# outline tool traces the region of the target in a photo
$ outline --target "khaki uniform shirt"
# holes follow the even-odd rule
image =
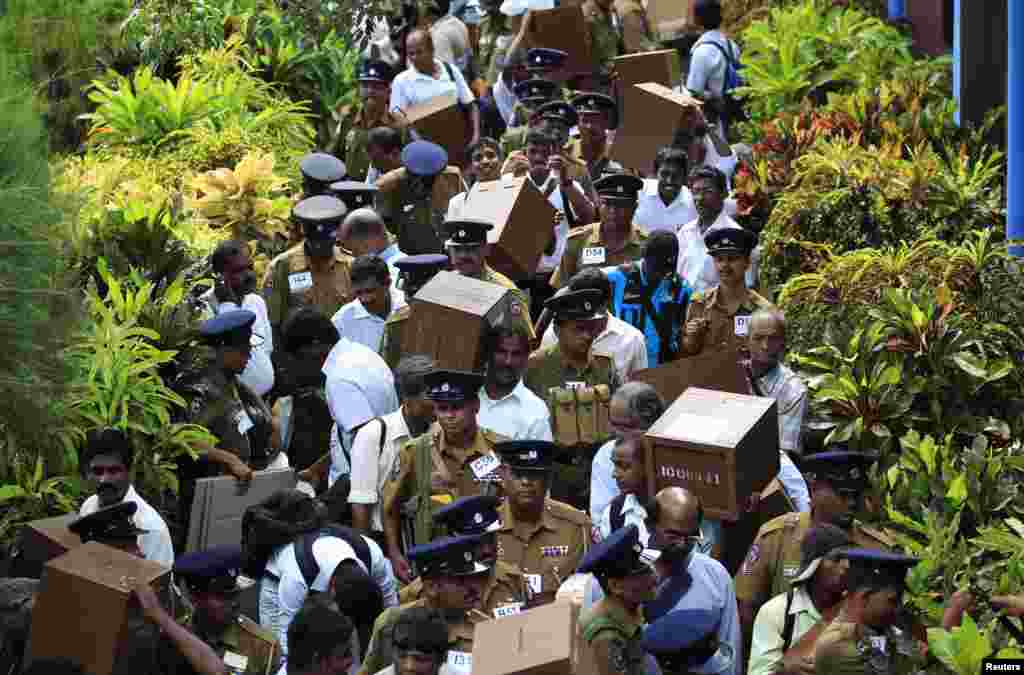
[[[304,250],[304,244],[300,243],[276,257],[271,263],[263,281],[263,292],[267,304],[269,319],[276,332],[278,331],[292,309],[309,306],[313,307],[329,318],[352,299],[350,271],[353,258],[336,247],[334,258],[326,268],[314,270]]]
[[[353,107],[344,110],[338,129],[338,144],[335,154],[343,159],[350,179],[356,181],[364,181],[371,165],[367,149],[367,139],[369,131],[378,127],[390,127],[403,133],[403,145],[409,141],[406,119],[401,114],[385,110],[382,116],[369,118],[361,108],[357,110]]]
[[[587,25],[590,38],[592,59],[595,65],[595,72],[607,75],[610,71],[612,59],[620,55],[620,36],[616,27],[613,13],[600,8],[595,0],[587,0],[582,6],[585,21]]]
[[[409,305],[405,305],[389,315],[385,322],[379,353],[390,368],[395,369],[402,356],[402,330],[411,313]]]
[[[525,385],[544,401],[548,401],[550,388],[564,387],[568,382],[584,382],[587,386],[608,385],[612,395],[620,384],[613,360],[605,355],[592,354],[590,361],[585,369],[577,369],[564,363],[557,343],[533,352],[529,358],[526,372],[523,379]]]
[[[235,377],[230,377],[221,369],[211,364],[196,380],[181,385],[178,389],[188,403],[186,418],[188,422],[205,426],[219,440],[218,447],[235,453],[247,464],[258,470],[266,467],[271,455],[272,412],[262,398]],[[215,463],[208,466],[220,468]]]
[[[622,33],[622,43],[626,54],[655,50],[660,48],[659,43],[653,38],[646,10],[640,0],[615,0],[614,5],[615,12],[619,19]]]
[[[439,424],[435,422],[427,432],[432,443],[431,456],[433,462],[430,471],[430,494],[417,494],[417,445],[419,438],[407,442],[400,450],[391,475],[383,486],[382,506],[385,512],[399,510],[402,503],[413,496],[442,506],[458,498],[483,494],[494,494],[501,485],[496,471],[492,470],[482,477],[478,477],[471,466],[474,461],[488,455],[495,456],[494,445],[508,439],[487,429],[479,429],[471,445],[464,448],[455,446],[448,443]]]
[[[500,13],[495,15],[485,14],[482,18],[479,25],[480,34],[479,49],[480,53],[479,64],[479,72],[484,75],[488,84],[494,85],[500,75],[499,60],[504,58],[507,51],[507,44],[513,36],[509,35],[508,19]],[[508,40],[498,40],[503,36],[508,36]],[[507,43],[502,46],[501,42]]]
[[[276,673],[280,662],[280,647],[273,633],[264,628],[246,617],[242,616],[223,633],[219,635],[211,635],[200,632],[193,626],[191,621],[185,622],[185,627],[192,631],[215,651],[228,667],[226,672],[230,674],[239,673],[264,675]],[[168,640],[163,640],[170,647],[162,650],[161,666],[167,674],[184,675],[196,672],[185,658]],[[232,668],[229,664],[240,663],[238,657],[245,659],[246,664],[244,670]]]
[[[505,275],[497,271],[485,264],[481,278],[482,281],[489,282],[512,290],[513,294],[519,305],[519,316],[523,321],[531,340],[535,339],[536,335],[533,324],[530,318],[529,298],[523,291],[516,286],[514,282]]]
[[[605,596],[601,601],[581,613],[579,623],[580,634],[593,650],[596,675],[642,675],[646,672],[645,665],[645,653],[640,646],[644,621],[642,614],[630,615],[624,606],[615,597]]]
[[[369,648],[359,671],[359,675],[373,675],[393,664],[393,638],[392,629],[402,611],[411,608],[428,606],[425,598],[410,603],[385,609],[375,622]],[[449,637],[451,644],[451,650],[472,654],[474,628],[476,624],[491,618],[478,610],[471,610],[462,622],[448,621]]]
[[[525,576],[531,592],[530,606],[552,603],[560,584],[573,574],[589,547],[591,532],[590,520],[585,513],[566,504],[546,498],[544,511],[540,521],[535,523],[517,522],[507,501],[500,508],[502,526],[498,533],[498,558],[517,566]]]
[[[481,598],[480,607],[483,612],[495,618],[502,616],[505,612],[523,608],[528,598],[528,586],[522,571],[515,566],[499,559],[495,565]],[[422,600],[423,584],[422,579],[418,577],[400,591],[399,598],[401,604]]]
[[[593,267],[600,268],[630,263],[641,258],[647,235],[634,226],[631,234],[625,245],[621,250],[613,252],[606,249],[601,233],[600,222],[575,228],[569,232],[565,253],[559,266],[552,276],[550,283],[556,288],[566,285],[575,274],[584,269]]]
[[[907,675],[918,672],[925,665],[926,659],[921,653],[915,640],[907,633],[892,626],[882,633],[868,626],[851,623],[842,610],[839,615],[822,633],[815,645],[815,672],[821,675]]]
[[[408,187],[408,174],[404,167],[388,172],[378,179],[377,209],[390,232],[396,236],[400,250],[409,255],[413,255],[442,252],[444,238],[441,229],[451,198],[466,190],[460,170],[453,166],[448,166],[435,178],[430,199],[425,199],[413,194]]]
[[[705,351],[714,351],[729,350],[746,353],[750,316],[758,309],[773,307],[771,303],[754,291],[746,289],[746,298],[739,306],[735,313],[730,313],[718,300],[720,287],[716,287],[704,293],[698,292],[691,299],[687,312],[686,321],[704,317],[708,319],[708,326],[703,332],[690,336],[684,330],[682,342],[682,356],[693,356]],[[746,319],[741,328],[737,320],[737,316]]]
[[[750,603],[755,611],[771,598],[788,590],[790,581],[799,573],[801,562],[801,543],[812,522],[810,512],[784,514],[771,520],[761,526],[735,579],[737,601]],[[855,522],[850,534],[855,546],[885,550],[891,549],[895,543],[887,535],[880,531]]]

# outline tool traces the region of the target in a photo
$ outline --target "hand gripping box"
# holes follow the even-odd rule
[[[776,402],[772,399],[690,387],[679,397],[645,435],[646,462],[650,495],[668,486],[683,486],[701,498],[705,512],[712,517],[734,522],[741,519],[747,499],[752,493],[761,491],[777,476],[779,469],[779,439]]]
[[[584,642],[579,634],[579,607],[571,602],[559,601],[515,614],[476,624],[473,644],[472,675],[596,675],[597,671],[591,649]]]

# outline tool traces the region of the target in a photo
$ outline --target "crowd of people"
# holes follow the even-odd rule
[[[184,420],[206,426],[220,442],[178,462],[180,526],[188,529],[197,479],[227,474],[246,484],[260,471],[293,469],[298,483],[247,510],[239,543],[191,553],[131,484],[133,448],[120,430],[94,429],[81,449],[81,467],[96,489],[69,528],[85,542],[97,541],[172,568],[175,594],[189,610],[181,617],[144,583],[134,589],[149,633],[119,654],[123,672],[437,675],[468,672],[490,656],[473,650],[474,626],[559,601],[578,604],[580,644],[593,651],[597,674],[819,674],[901,673],[928,658],[921,626],[901,605],[906,578],[916,561],[896,552],[896,543],[877,520],[867,475],[877,456],[839,446],[804,448],[808,387],[786,364],[786,319],[759,284],[758,235],[736,223],[730,183],[746,149],[730,146],[725,77],[740,48],[720,31],[720,0],[695,0],[693,13],[702,33],[683,56],[688,66],[678,88],[696,101],[672,140],[651,157],[648,170],[626,169],[611,157],[622,104],[613,58],[663,47],[639,0],[583,1],[593,68],[565,74],[566,52],[534,42],[534,0],[433,0],[397,11],[383,43],[375,43],[358,68],[359,102],[340,116],[333,145],[302,160],[303,198],[293,209],[292,247],[274,259],[260,281],[244,241],[223,241],[210,257],[217,284],[199,299],[208,313],[197,336],[211,356],[203,369],[181,373],[172,385],[187,401]],[[678,360],[733,353],[752,394],[777,403],[780,488],[789,512],[764,521],[752,542],[736,540],[729,523],[706,513],[700,495],[683,487],[651,488],[644,436],[672,403],[637,374]],[[407,351],[417,293],[444,269],[509,291],[509,310],[486,326],[479,371],[451,369],[436,354]],[[466,216],[467,193],[474,183],[527,179],[556,211],[535,271],[514,281],[490,266],[493,223]],[[406,110],[450,93],[466,116],[465,166],[405,124]],[[973,599],[962,592],[950,597],[942,624],[955,627]],[[83,673],[70,662],[36,659],[26,673]],[[725,551],[739,546],[741,565],[727,570]],[[759,495],[750,496],[744,518],[759,517]],[[246,592],[255,599],[246,616],[238,601]],[[994,599],[1019,613],[1015,598]]]

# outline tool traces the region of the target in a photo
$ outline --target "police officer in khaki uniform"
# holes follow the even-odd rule
[[[608,140],[608,132],[618,127],[618,109],[615,100],[603,94],[590,92],[577,95],[571,101],[571,105],[575,108],[578,115],[580,136],[579,142],[580,158],[586,165],[589,177],[595,183],[607,175],[626,173],[624,167],[609,157],[611,146]]]
[[[303,199],[293,208],[293,219],[301,224],[306,240],[277,256],[269,266],[263,282],[263,291],[270,321],[275,333],[275,342],[279,339],[281,326],[291,310],[301,307],[313,307],[325,316],[331,316],[352,299],[350,272],[352,257],[339,249],[336,244],[336,233],[346,213],[345,204],[333,196],[320,195]]]
[[[511,289],[515,298],[518,302],[510,311],[516,311],[527,327],[531,341],[535,338],[534,328],[530,319],[529,298],[509,278],[493,269],[486,261],[487,248],[487,232],[495,228],[493,224],[487,221],[472,219],[460,219],[445,221],[444,228],[448,237],[445,243],[445,248],[451,261],[453,270],[459,274]]]
[[[371,165],[367,147],[367,138],[370,130],[379,127],[390,127],[403,133],[407,140],[407,123],[403,114],[389,111],[390,84],[394,74],[390,66],[383,61],[367,59],[360,64],[358,69],[359,103],[342,109],[336,129],[335,145],[330,149],[344,159],[348,175],[354,180],[363,182]]]
[[[442,250],[443,235],[441,229],[451,198],[466,190],[460,170],[454,166],[448,166],[448,156],[444,148],[428,141],[418,140],[406,145],[401,152],[402,167],[386,173],[378,179],[377,209],[392,234],[397,237],[399,248],[409,255],[437,253]]]
[[[591,48],[591,56],[595,67],[589,83],[594,85],[586,88],[604,92],[610,91],[612,60],[622,53],[618,21],[612,6],[612,0],[587,0],[582,6],[584,18],[589,32]]]
[[[239,569],[242,565],[242,549],[238,546],[224,546],[182,555],[176,560],[172,570],[176,580],[187,589],[194,611],[184,624],[218,653],[229,673],[248,673],[264,675],[276,672],[280,658],[280,647],[274,635],[247,617],[239,615],[237,597],[241,589],[238,582]],[[166,672],[184,675],[196,672],[177,650],[168,650],[167,658],[161,660]]]
[[[553,496],[579,508],[586,508],[589,498],[590,474],[593,457],[600,446],[612,436],[609,421],[610,399],[620,384],[611,357],[591,353],[591,346],[607,325],[607,311],[602,292],[595,289],[572,291],[563,288],[544,304],[552,314],[558,343],[534,352],[529,359],[523,383],[549,405],[555,442],[562,448],[565,462],[559,464]]]
[[[530,590],[530,607],[552,602],[562,582],[573,574],[590,546],[591,522],[585,513],[546,496],[552,486],[554,458],[559,449],[552,442],[525,440],[501,443],[496,447],[504,461],[502,468],[506,497],[500,512],[502,525],[498,533],[498,557],[520,568],[525,576]]]
[[[497,558],[497,532],[501,526],[498,508],[502,502],[499,497],[478,495],[460,498],[439,510],[434,517],[434,522],[446,526],[450,536],[474,536],[478,538],[478,557],[484,564],[493,565],[491,576],[483,592],[480,607],[482,611],[497,618],[517,613],[524,607],[528,597],[528,588],[524,575],[516,566]],[[400,591],[400,602],[404,604],[421,598],[423,590],[422,580],[418,578]]]
[[[615,531],[589,551],[577,571],[593,574],[604,593],[604,597],[581,613],[579,624],[580,634],[593,651],[597,675],[641,675],[646,672],[645,654],[640,645],[645,620],[640,604],[655,599],[657,582],[653,567],[644,554],[637,525],[631,524]]]
[[[442,610],[448,621],[450,645],[448,655],[449,665],[457,665],[459,670],[470,670],[472,660],[474,625],[492,617],[480,610],[480,603],[491,573],[490,566],[478,558],[479,540],[474,536],[446,537],[410,548],[409,558],[416,566],[423,583],[423,597],[416,601],[385,610],[375,622],[371,642],[359,671],[360,675],[372,675],[392,664],[395,645],[394,627],[402,613],[408,609],[421,607]]]
[[[476,373],[450,370],[434,370],[423,378],[428,389],[427,398],[434,402],[437,422],[426,433],[406,443],[399,451],[392,474],[383,486],[383,526],[388,553],[398,577],[405,582],[411,581],[409,566],[402,554],[400,530],[403,511],[412,521],[414,542],[419,543],[430,541],[435,533],[432,516],[435,511],[459,497],[483,494],[495,494],[500,490],[499,458],[494,452],[494,445],[504,439],[501,435],[478,427],[476,416],[479,409],[478,393],[484,381],[484,376]]]
[[[595,184],[600,204],[600,222],[572,229],[569,233],[566,250],[559,267],[552,276],[551,285],[557,288],[565,285],[580,270],[591,267],[604,267],[629,263],[641,258],[647,236],[632,223],[643,181],[635,176],[618,174],[606,176]]]
[[[421,288],[441,270],[448,266],[449,260],[447,256],[440,254],[425,254],[404,257],[394,263],[399,272],[397,288],[403,291],[406,302],[404,306],[391,313],[385,322],[384,331],[381,342],[380,354],[392,369],[396,368],[403,355],[402,350],[402,330],[411,313],[410,301]]]
[[[855,452],[831,451],[805,456],[801,462],[801,468],[810,488],[812,508],[810,512],[784,514],[773,519],[761,526],[735,579],[735,584],[739,613],[745,632],[749,635],[758,610],[765,602],[788,589],[790,581],[798,574],[801,563],[801,543],[806,533],[815,525],[832,524],[846,531],[856,546],[886,550],[894,545],[893,540],[882,531],[857,521],[855,515],[864,511],[863,494],[867,486],[867,470],[878,459],[875,455]]]
[[[769,301],[746,287],[745,276],[758,238],[753,232],[739,228],[719,228],[709,230],[704,239],[719,276],[719,285],[703,293],[698,292],[691,299],[687,312],[683,334],[681,354],[685,356],[692,356],[705,351],[731,350],[743,353],[747,351],[750,318],[757,309],[774,307]]]
[[[506,130],[500,140],[502,152],[507,156],[516,151],[525,150],[525,139],[529,128],[529,124],[535,113],[541,106],[556,99],[559,89],[556,83],[539,78],[532,78],[515,84],[514,93],[518,100],[513,107],[512,118]]]

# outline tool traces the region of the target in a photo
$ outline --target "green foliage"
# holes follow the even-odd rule
[[[18,526],[29,521],[74,511],[82,493],[81,481],[71,476],[46,476],[44,459],[40,456],[33,460],[26,455],[18,454],[6,469],[11,482],[0,486],[0,541],[8,541],[16,534]]]
[[[928,633],[928,641],[930,652],[955,675],[972,675],[983,672],[982,661],[988,657],[1011,659],[1024,659],[1024,651],[1018,648],[1004,648],[995,653],[989,634],[978,626],[968,614],[962,624],[951,631],[946,631],[940,628],[929,628]]]

